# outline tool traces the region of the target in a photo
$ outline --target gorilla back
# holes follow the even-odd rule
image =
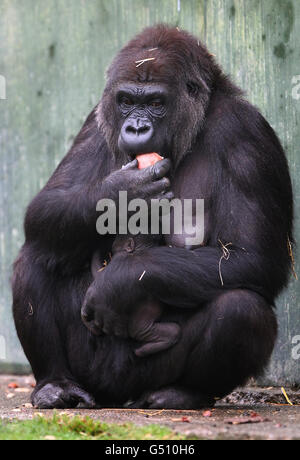
[[[25,243],[14,266],[13,289],[14,317],[18,335],[38,383],[31,398],[34,405],[41,408],[74,407],[80,403],[86,406],[123,404],[129,399],[135,401],[132,407],[171,408],[197,408],[213,404],[215,397],[223,396],[252,377],[262,373],[272,353],[277,331],[274,309],[275,298],[287,283],[290,267],[287,243],[292,242],[293,202],[291,184],[286,158],[277,136],[258,110],[245,100],[240,90],[225,76],[213,57],[197,39],[186,32],[160,25],[145,30],[120,51],[108,71],[108,81],[101,101],[89,116],[70,150],[46,185],[28,207],[25,219]],[[140,198],[149,203],[153,198],[205,199],[205,232],[202,246],[188,251],[173,232],[166,236],[163,244],[145,248],[118,264],[108,264],[97,279],[97,303],[89,302],[89,312],[80,309],[87,304],[86,293],[93,280],[90,268],[93,255],[98,250],[102,263],[109,258],[115,235],[99,235],[96,230],[96,203],[103,198],[112,200],[118,205],[118,191],[127,191],[128,200]],[[150,295],[164,306],[161,321],[179,323],[181,331],[180,341],[167,350],[143,358],[135,356],[136,342],[129,337],[127,330],[129,312]],[[138,170],[135,155],[156,151],[166,158],[152,167]]]

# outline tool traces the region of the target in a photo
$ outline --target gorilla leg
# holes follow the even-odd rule
[[[232,391],[238,386],[245,384],[248,378],[258,376],[267,364],[272,352],[276,338],[277,330],[277,322],[271,306],[260,296],[252,291],[242,290],[232,290],[222,294],[212,302],[204,307],[186,323],[183,329],[183,341],[172,349],[169,353],[178,353],[177,347],[181,347],[187,354],[186,364],[178,385],[163,387],[159,390],[145,394],[133,407],[167,408],[172,409],[194,409],[213,405],[215,398],[224,396]]]
[[[52,279],[51,275],[45,272],[41,266],[33,264],[24,254],[16,263],[13,281],[13,311],[18,335],[37,381],[37,385],[32,395],[32,402],[34,406],[44,409],[49,408],[57,408],[76,407],[79,402],[89,407],[94,406],[94,399],[76,383],[68,367],[63,337],[59,326],[63,328],[64,318],[63,306],[66,304],[67,292],[63,291],[57,280]]]

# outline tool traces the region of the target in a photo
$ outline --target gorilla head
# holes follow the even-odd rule
[[[205,47],[191,35],[186,32],[160,25],[154,28],[145,30],[120,51],[108,71],[108,82],[98,109],[97,118],[110,149],[116,157],[125,161],[139,153],[157,152],[166,157],[171,157],[175,164],[186,154],[203,124],[206,110],[212,88],[220,70]]]

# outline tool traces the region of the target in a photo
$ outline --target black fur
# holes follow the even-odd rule
[[[163,26],[158,26],[146,30],[123,49],[110,67],[108,83],[99,106],[91,113],[70,151],[43,189],[28,207],[25,220],[26,241],[15,264],[13,283],[14,316],[18,334],[37,380],[32,402],[39,407],[72,407],[77,403],[111,405],[124,404],[128,399],[137,400],[136,407],[196,408],[213,403],[213,398],[225,395],[250,377],[259,375],[267,364],[275,342],[277,326],[273,308],[275,298],[287,283],[290,266],[287,242],[292,240],[293,206],[291,184],[286,158],[276,134],[258,111],[244,99],[240,91],[224,75],[204,46],[187,33]],[[176,198],[205,198],[205,245],[192,251],[178,247],[169,247],[173,237],[163,246],[146,248],[112,271],[109,264],[105,270],[102,296],[114,308],[99,312],[105,322],[107,315],[113,315],[117,326],[120,309],[136,304],[141,295],[149,294],[165,304],[164,320],[177,322],[181,328],[181,339],[174,347],[143,359],[134,355],[135,341],[115,337],[113,324],[110,334],[96,337],[82,323],[80,314],[86,292],[92,281],[90,266],[93,253],[99,248],[102,260],[109,259],[113,238],[99,236],[96,231],[96,203],[102,197],[115,196],[118,190],[134,191],[130,184],[140,180],[137,195],[146,196],[146,184],[141,172],[133,171],[122,174],[120,167],[129,160],[128,155],[117,148],[121,120],[115,100],[117,85],[126,81],[140,85],[151,82],[166,85],[170,95],[164,141],[165,153],[172,161],[171,187]],[[150,54],[156,57],[137,68],[136,61],[146,58]],[[147,194],[151,197],[163,192],[163,186],[156,185],[156,189]],[[229,251],[229,258],[222,258],[225,245]],[[139,281],[144,270],[146,275]]]

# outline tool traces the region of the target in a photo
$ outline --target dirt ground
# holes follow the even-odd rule
[[[287,395],[294,406],[288,404],[280,388],[268,388],[248,387],[233,393],[223,400],[219,401],[214,409],[206,411],[169,411],[113,409],[85,410],[80,409],[59,411],[64,413],[86,415],[110,423],[118,423],[131,422],[139,425],[154,424],[166,425],[176,432],[182,434],[203,439],[233,439],[300,440],[300,391],[293,391],[286,388]],[[30,405],[30,394],[34,385],[33,377],[0,376],[0,419],[29,419],[41,411],[35,409]],[[45,416],[52,415],[54,411],[42,411]],[[17,388],[9,388],[13,382]]]

